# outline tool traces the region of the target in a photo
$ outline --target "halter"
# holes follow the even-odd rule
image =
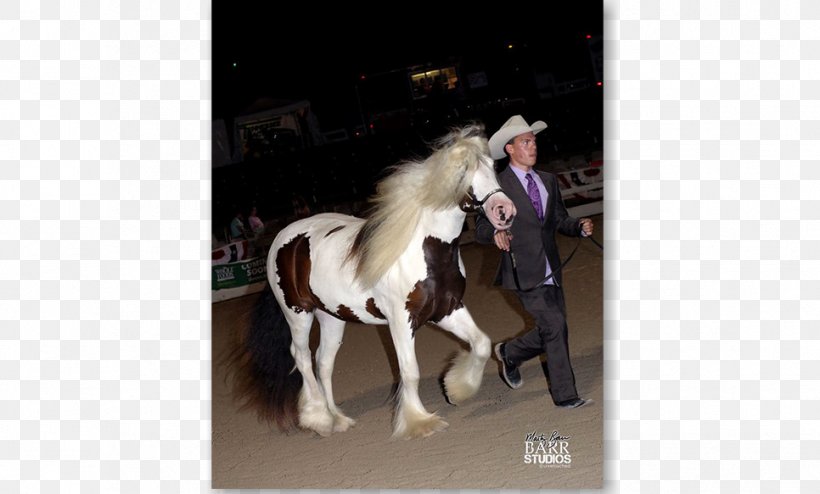
[[[501,188],[494,189],[485,195],[483,199],[479,200],[474,194],[471,186],[465,196],[459,204],[460,209],[466,213],[477,212],[484,215],[486,218],[487,214],[483,207],[486,201],[493,195],[500,192],[503,192]]]

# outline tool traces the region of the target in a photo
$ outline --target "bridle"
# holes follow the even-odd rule
[[[491,196],[497,193],[503,192],[501,188],[494,189],[486,194],[482,200],[478,200],[473,191],[472,187],[470,187],[465,196],[459,204],[461,210],[467,213],[478,212],[486,217],[488,216],[483,206]]]

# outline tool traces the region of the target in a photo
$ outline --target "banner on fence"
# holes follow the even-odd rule
[[[258,282],[262,282],[266,280],[266,257],[258,257],[251,259],[232,263],[215,265],[212,266],[212,290],[218,290],[232,288],[248,285]]]

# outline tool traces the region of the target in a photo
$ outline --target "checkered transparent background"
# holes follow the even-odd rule
[[[605,1],[606,73],[606,319],[605,492],[820,492],[820,125],[820,3],[813,0],[691,2]],[[131,2],[29,0],[0,3],[0,492],[202,492],[210,490],[210,298],[208,253],[210,246],[210,3],[173,0]]]

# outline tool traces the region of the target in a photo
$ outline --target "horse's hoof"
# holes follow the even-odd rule
[[[480,386],[481,382],[480,380],[476,383],[472,383],[464,379],[463,376],[453,376],[449,373],[444,380],[444,386],[447,400],[450,404],[455,405],[462,403],[476,394]]]
[[[308,413],[302,412],[300,416],[299,426],[305,429],[311,430],[324,437],[330,436],[334,429],[334,421],[333,417],[329,412],[325,410],[324,413],[318,412]]]
[[[461,351],[453,360],[451,368],[444,377],[444,385],[447,401],[451,404],[456,405],[474,396],[480,387],[483,375],[483,364],[479,367],[472,364],[479,359],[474,360],[469,352]]]
[[[334,418],[333,432],[344,432],[355,425],[356,421],[346,416],[341,414],[337,414]]]
[[[310,430],[323,437],[329,437],[333,432],[333,423],[326,424],[322,423],[310,423],[300,422],[299,427]]]
[[[333,431],[332,427],[314,426],[308,426],[301,424],[301,427],[310,430],[323,437],[329,437]]]
[[[437,415],[433,414],[428,417],[408,424],[407,424],[405,428],[394,433],[394,437],[406,439],[411,439],[427,437],[437,432],[441,432],[447,428],[449,424]]]

